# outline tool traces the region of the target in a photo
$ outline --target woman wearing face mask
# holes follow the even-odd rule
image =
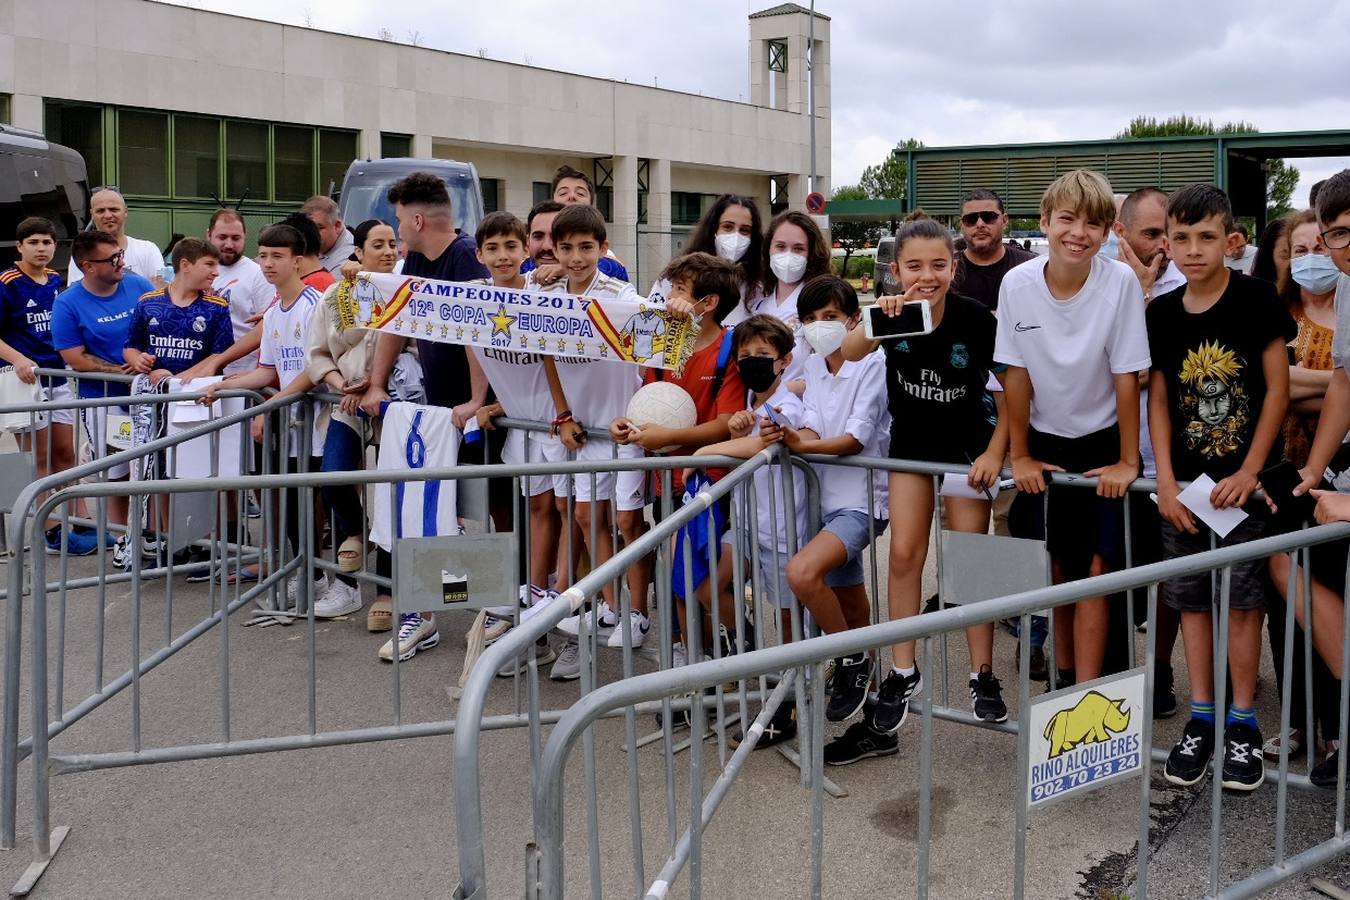
[[[809,216],[799,211],[787,211],[776,216],[769,225],[763,249],[764,272],[762,278],[762,293],[746,299],[744,315],[769,314],[785,322],[794,333],[796,345],[791,363],[783,378],[798,395],[804,387],[802,377],[806,359],[812,350],[827,355],[839,346],[837,342],[825,350],[807,340],[797,316],[797,300],[803,285],[816,276],[830,273],[829,249],[820,230]],[[824,340],[828,343],[834,339],[832,335]]]
[[[1339,272],[1320,244],[1319,226],[1314,213],[1308,209],[1288,216],[1284,239],[1289,255],[1289,267],[1280,277],[1277,288],[1298,325],[1298,334],[1291,346],[1290,384],[1291,404],[1284,431],[1286,457],[1300,467],[1306,463],[1321,407],[1333,370],[1331,348],[1335,325],[1334,293]]]
[[[732,194],[724,194],[717,199],[698,221],[680,253],[704,252],[736,264],[741,278],[741,304],[724,319],[723,325],[733,325],[746,318],[744,303],[758,294],[762,270],[763,225],[759,210],[753,198]],[[671,287],[667,279],[660,279],[653,285],[649,298],[668,297]]]

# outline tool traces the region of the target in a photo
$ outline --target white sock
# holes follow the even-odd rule
[[[891,672],[905,678],[912,677],[916,672],[916,666],[911,666],[906,668],[901,668],[893,667]]]

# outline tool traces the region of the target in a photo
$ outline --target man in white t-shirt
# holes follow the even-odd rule
[[[1237,223],[1233,232],[1239,239],[1225,257],[1225,265],[1230,269],[1245,274],[1250,274],[1250,270],[1256,254],[1257,248],[1249,243],[1249,232],[1245,225]]]
[[[149,280],[158,288],[165,286],[161,274],[165,264],[163,256],[158,247],[152,242],[131,237],[124,232],[128,209],[124,199],[116,189],[108,187],[96,190],[90,200],[91,221],[95,227],[115,237],[124,254],[124,268]],[[68,271],[67,284],[73,284],[82,279],[83,274],[72,259]]]
[[[229,302],[235,341],[241,339],[254,328],[275,297],[276,290],[267,280],[258,264],[244,254],[246,235],[246,225],[240,213],[234,208],[222,208],[213,214],[209,224],[207,238],[220,254],[218,276],[213,285],[213,293]],[[257,364],[257,352],[252,352],[224,366],[224,374],[251,371]]]
[[[341,219],[338,206],[331,198],[320,195],[309,197],[300,211],[313,222],[320,235],[320,264],[336,278],[340,278],[341,265],[350,258],[355,248],[353,236]]]

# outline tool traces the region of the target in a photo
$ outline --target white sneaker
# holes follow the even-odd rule
[[[550,672],[550,679],[556,681],[567,681],[579,679],[580,675],[579,645],[575,640],[569,640],[558,653],[556,660]]]
[[[514,625],[514,621],[510,616],[502,617],[496,615],[489,610],[484,622],[484,647],[490,645],[505,635]]]
[[[430,618],[423,618],[422,613],[402,613],[396,639],[392,638],[379,649],[378,655],[381,660],[392,662],[395,640],[398,644],[400,662],[410,659],[419,651],[431,649],[437,645],[440,639],[434,616]]]
[[[651,625],[649,617],[636,610],[630,610],[628,618],[628,630],[632,648],[636,649],[642,646],[649,632]],[[616,627],[607,641],[607,646],[611,648],[620,649],[624,646],[624,628]]]
[[[676,668],[684,666],[688,664],[688,656],[687,647],[684,642],[677,642],[672,647],[672,667]]]
[[[488,646],[506,634],[515,624],[514,616],[518,613],[521,623],[525,622],[558,595],[553,590],[543,591],[529,585],[523,585],[520,590],[520,602],[518,607],[502,606],[484,608],[487,615],[484,622],[484,646]]]
[[[362,599],[360,589],[335,578],[328,588],[315,603],[315,617],[319,619],[331,619],[357,612],[362,608]]]
[[[301,580],[304,576],[303,569],[287,580],[286,599],[286,608],[298,610]],[[326,574],[322,574],[319,579],[313,582],[311,597],[323,597],[329,589],[329,580]]]
[[[601,599],[592,609],[585,613],[572,616],[562,620],[556,627],[559,632],[572,637],[579,635],[582,623],[583,614],[586,618],[586,627],[590,630],[600,632],[616,627],[618,618],[606,601]]]
[[[517,605],[504,605],[484,608],[491,617],[510,619],[515,615],[518,609],[523,610],[528,608],[549,594],[551,592],[542,591],[532,585],[522,585],[519,590],[519,601]]]
[[[497,671],[497,677],[508,678],[525,673],[528,669],[529,655],[521,654]],[[556,658],[556,653],[548,643],[547,638],[541,637],[534,646],[533,653],[540,666],[553,662]]]

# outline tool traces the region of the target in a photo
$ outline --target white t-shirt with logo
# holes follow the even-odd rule
[[[1027,369],[1033,388],[1030,415],[1030,426],[1043,433],[1074,439],[1109,427],[1117,421],[1114,375],[1147,371],[1151,363],[1145,321],[1145,306],[1142,289],[1133,271],[1125,264],[1095,256],[1086,282],[1073,298],[1059,302],[1050,292],[1044,277],[1049,256],[1031,260],[1008,271],[1000,287],[998,324],[994,357],[996,362]]]
[[[562,386],[575,420],[588,427],[607,428],[615,418],[626,416],[629,402],[641,384],[640,371],[636,364],[623,361],[598,360],[578,357],[555,356],[554,360]],[[630,284],[598,272],[585,296],[611,297],[636,302],[643,299]],[[567,293],[567,279],[560,279],[551,286],[536,288],[542,292]]]
[[[235,340],[239,340],[255,326],[246,321],[251,317],[264,312],[272,303],[276,294],[275,289],[266,279],[257,263],[246,256],[240,256],[238,260],[229,266],[218,266],[218,276],[213,283],[212,293],[228,301]],[[229,364],[224,370],[226,374],[252,370],[257,364],[257,353],[252,353]]]
[[[288,308],[280,300],[268,308],[262,322],[263,331],[259,354],[259,365],[276,369],[280,389],[284,389],[308,368],[307,341],[310,319],[320,300],[320,294],[312,287],[306,287]],[[321,431],[316,427],[313,432],[314,436],[312,454],[317,456],[322,453]],[[297,443],[293,433],[289,446],[290,455],[297,456]]]
[[[160,276],[165,265],[164,257],[157,245],[149,241],[127,236],[127,245],[125,249],[124,264],[125,269],[136,273],[153,282],[156,277]],[[72,258],[68,268],[67,284],[73,284],[83,279],[83,274]]]

